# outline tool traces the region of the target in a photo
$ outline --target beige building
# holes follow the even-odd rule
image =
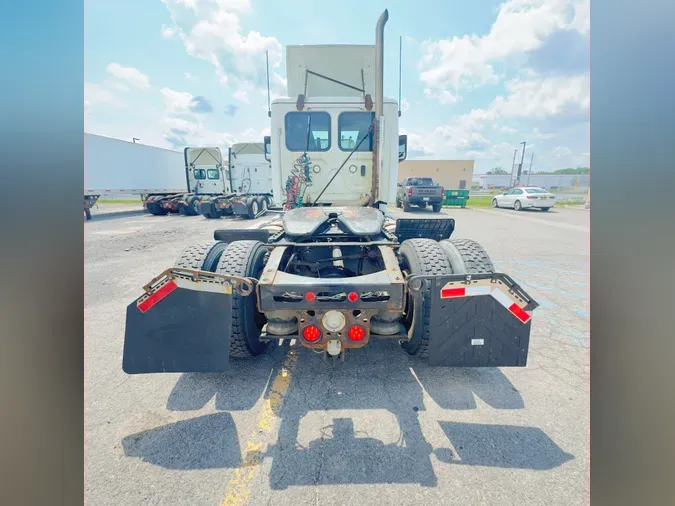
[[[398,164],[398,174],[397,183],[408,177],[432,177],[435,181],[446,189],[468,189],[471,187],[475,160],[406,160]]]

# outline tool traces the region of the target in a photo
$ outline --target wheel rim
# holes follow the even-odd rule
[[[257,215],[258,213],[258,204],[257,202],[253,202],[251,207],[254,215]]]
[[[516,210],[520,210],[521,206],[520,202],[517,201],[514,206]]]
[[[496,208],[498,204],[496,199],[493,199],[492,203],[493,207],[495,207]]]

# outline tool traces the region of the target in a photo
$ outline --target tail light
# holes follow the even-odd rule
[[[412,188],[410,188],[412,187],[408,188],[408,195],[411,196],[412,196]]]
[[[313,325],[308,325],[303,330],[303,336],[305,340],[311,343],[317,342],[321,337],[321,330],[317,326]]]
[[[363,340],[365,337],[365,329],[358,325],[353,325],[348,331],[348,336],[351,341],[355,341],[357,342]]]
[[[441,187],[441,194],[443,197],[444,193],[444,187]]]

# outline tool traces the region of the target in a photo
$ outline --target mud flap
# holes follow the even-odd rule
[[[505,274],[487,274],[467,276],[457,275],[431,278],[431,297],[430,320],[432,331],[429,344],[429,366],[474,367],[524,367],[527,362],[531,324],[531,313],[538,305]]]
[[[228,367],[232,312],[232,286],[226,283],[194,281],[180,276],[169,277],[127,307],[126,325],[122,369],[129,374],[187,372],[220,372]]]

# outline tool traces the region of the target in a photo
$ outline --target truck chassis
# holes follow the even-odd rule
[[[370,339],[391,339],[399,341],[403,349],[435,366],[485,367],[526,365],[532,313],[538,304],[506,274],[495,272],[488,255],[478,243],[467,239],[449,239],[455,227],[452,219],[391,219],[375,208],[308,207],[295,209],[259,229],[216,230],[213,241],[188,247],[174,265],[144,287],[145,293],[128,306],[122,369],[129,374],[165,372],[213,372],[226,370],[230,358],[246,358],[261,354],[271,342],[294,340],[301,345],[344,360],[346,351],[366,347]]]

